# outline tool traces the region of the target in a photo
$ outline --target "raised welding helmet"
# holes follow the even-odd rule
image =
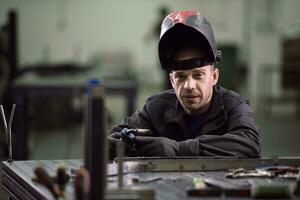
[[[160,39],[158,47],[159,58],[161,63],[162,68],[169,71],[173,70],[182,69],[189,69],[193,68],[197,66],[204,66],[204,65],[217,63],[221,58],[221,51],[216,49],[217,48],[212,28],[208,20],[202,15],[196,11],[176,11],[166,16],[162,23],[161,28]],[[199,48],[205,53],[205,57],[186,60],[179,62],[173,60],[174,54],[181,48],[186,46],[191,46]]]

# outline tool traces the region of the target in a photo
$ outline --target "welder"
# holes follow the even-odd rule
[[[132,142],[126,142],[126,156],[164,157],[185,156],[217,156],[245,158],[260,158],[260,131],[255,122],[254,114],[247,99],[235,92],[224,88],[218,85],[219,74],[218,63],[221,59],[221,51],[217,47],[212,28],[206,17],[197,11],[176,11],[166,16],[162,23],[158,52],[162,68],[168,72],[173,89],[164,91],[148,98],[143,106],[131,116],[127,117],[118,125],[111,128],[109,132],[110,158],[114,159],[116,150],[116,141],[133,134],[126,134],[127,131],[135,130],[134,137],[130,137]],[[148,135],[139,134],[139,129],[148,130]]]

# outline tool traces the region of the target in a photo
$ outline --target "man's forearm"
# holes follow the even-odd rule
[[[222,135],[203,135],[198,137],[192,141],[191,141],[189,146],[190,150],[193,145],[193,143],[197,143],[198,149],[193,152],[193,155],[202,156],[236,156],[240,158],[253,158],[260,157],[260,141],[256,139],[241,131],[237,131],[229,133]]]

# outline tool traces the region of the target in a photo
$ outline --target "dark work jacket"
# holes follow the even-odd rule
[[[188,139],[188,135],[186,132],[186,120],[187,116],[177,98],[174,90],[168,90],[148,98],[144,106],[130,117],[125,118],[121,124],[110,129],[110,133],[119,132],[123,127],[132,128],[142,128],[149,129],[153,132],[154,136],[165,137],[178,141],[184,141],[188,142],[184,154],[188,156],[235,156],[241,158],[255,158],[260,157],[260,132],[258,128],[255,124],[253,112],[249,105],[249,102],[233,91],[217,86],[214,89],[211,105],[207,112],[206,117],[202,123],[194,139]]]

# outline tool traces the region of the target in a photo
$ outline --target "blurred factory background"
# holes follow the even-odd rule
[[[300,153],[299,117],[300,113],[299,89],[300,85],[300,0],[191,0],[187,1],[175,0],[170,1],[156,0],[147,1],[131,0],[124,1],[108,0],[91,0],[87,1],[73,0],[53,0],[49,1],[31,0],[22,1],[14,0],[0,0],[0,102],[5,105],[4,109],[9,113],[11,104],[17,102],[24,106],[16,108],[16,121],[23,117],[20,127],[13,126],[13,133],[25,130],[29,134],[16,144],[21,159],[24,155],[29,159],[55,159],[82,158],[84,128],[82,112],[84,107],[83,94],[79,88],[92,78],[100,79],[107,87],[106,105],[109,116],[109,125],[117,123],[124,117],[140,107],[146,98],[164,89],[164,76],[160,68],[157,56],[158,29],[156,25],[162,21],[160,12],[189,9],[198,10],[209,19],[213,27],[218,46],[222,50],[223,59],[220,64],[221,76],[220,85],[237,91],[250,100],[262,132],[262,156],[294,156]],[[7,156],[3,125],[1,121],[1,161]],[[27,153],[21,150],[25,148],[23,143],[27,143]]]

